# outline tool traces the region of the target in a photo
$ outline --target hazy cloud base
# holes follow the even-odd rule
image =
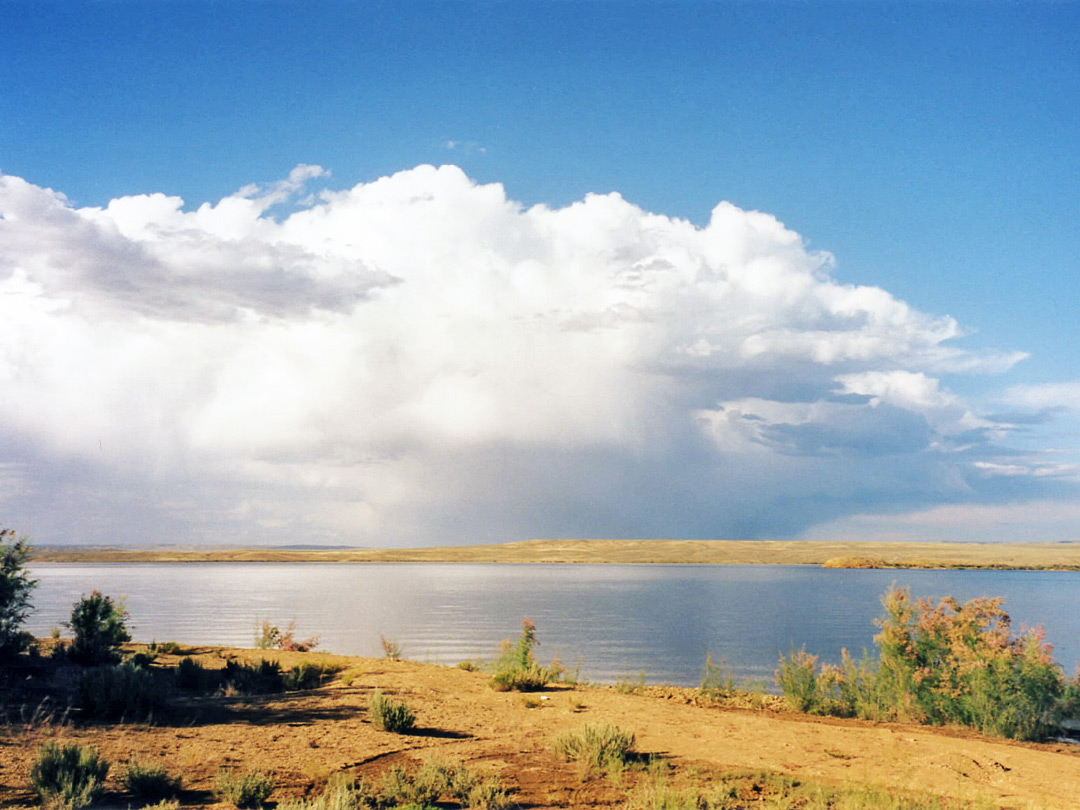
[[[705,227],[643,211],[615,194],[594,195],[565,208],[523,207],[507,199],[501,185],[476,185],[454,166],[420,167],[347,190],[306,195],[306,185],[326,172],[301,165],[286,180],[187,210],[179,198],[156,194],[115,199],[106,208],[76,208],[58,193],[0,174],[0,479],[4,520],[46,542],[342,543],[396,545],[554,537],[785,537],[844,516],[998,498],[1003,479],[1023,497],[1051,496],[1075,477],[1072,468],[1048,469],[1004,449],[1008,419],[977,414],[942,384],[942,374],[1006,371],[1022,353],[976,354],[956,345],[963,332],[952,319],[918,312],[881,289],[835,283],[829,254],[812,252],[774,217],[720,203]],[[1045,397],[1016,392],[1016,408],[1045,405]]]

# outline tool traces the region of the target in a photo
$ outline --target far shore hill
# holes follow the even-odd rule
[[[46,546],[35,549],[33,563],[74,562],[136,563],[141,562],[418,562],[668,564],[742,564],[807,565],[840,568],[1004,569],[1011,570],[1080,570],[1080,541],[1033,544],[845,542],[730,540],[537,540],[487,545],[439,546],[406,549],[333,547],[173,548]]]

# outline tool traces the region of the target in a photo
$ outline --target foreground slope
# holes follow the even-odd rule
[[[767,709],[742,709],[700,705],[694,691],[650,687],[632,695],[607,687],[557,687],[539,695],[493,692],[483,673],[411,662],[293,653],[188,648],[187,652],[211,668],[231,659],[276,658],[287,666],[302,660],[330,663],[344,668],[322,689],[258,697],[209,696],[177,698],[170,713],[140,724],[25,723],[14,706],[7,706],[9,723],[0,732],[0,807],[22,807],[36,802],[28,787],[29,768],[37,745],[52,737],[91,743],[114,765],[109,778],[110,804],[122,807],[130,803],[118,782],[131,759],[163,765],[184,778],[184,806],[213,806],[215,777],[221,766],[265,770],[275,774],[274,801],[317,793],[333,774],[374,776],[392,765],[411,765],[432,756],[503,776],[521,808],[624,807],[629,789],[645,774],[632,771],[617,778],[583,773],[553,756],[550,747],[556,733],[589,722],[609,722],[636,733],[639,751],[664,758],[676,776],[693,773],[703,781],[731,771],[766,770],[834,786],[871,784],[893,793],[911,790],[942,796],[947,806],[1065,809],[1080,807],[1080,752],[1068,744],[1031,745],[986,739],[963,731],[814,718]],[[417,714],[417,730],[401,736],[376,730],[367,718],[366,701],[375,688],[407,700]],[[156,665],[175,665],[178,656],[159,656]]]

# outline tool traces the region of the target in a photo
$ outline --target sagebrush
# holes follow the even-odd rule
[[[238,772],[223,769],[219,771],[216,783],[216,792],[219,797],[244,810],[248,808],[259,808],[270,795],[274,788],[274,780],[270,774],[258,771]]]
[[[415,722],[415,715],[409,706],[403,701],[396,700],[386,697],[380,690],[376,689],[369,699],[367,705],[368,710],[371,721],[375,727],[381,730],[397,733],[403,733],[413,729]]]
[[[182,783],[181,777],[171,775],[163,765],[146,764],[135,760],[129,763],[123,779],[124,788],[136,798],[145,803],[154,803],[173,799],[179,794]]]
[[[554,739],[553,752],[564,760],[578,762],[588,768],[608,768],[630,762],[634,755],[635,735],[609,723],[587,723],[579,728],[561,733]]]
[[[110,765],[98,755],[97,749],[75,743],[61,744],[51,740],[40,747],[30,773],[31,784],[47,810],[73,810],[89,805],[103,794],[105,781]]]
[[[109,719],[143,720],[167,705],[167,692],[158,682],[153,673],[144,668],[128,663],[116,665],[99,666],[86,669],[81,673],[77,688],[76,703],[85,716]]]

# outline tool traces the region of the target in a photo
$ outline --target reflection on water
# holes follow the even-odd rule
[[[649,682],[697,685],[707,650],[727,660],[741,680],[770,680],[779,655],[797,646],[837,661],[842,647],[857,653],[872,646],[874,618],[881,614],[879,597],[892,582],[910,586],[915,595],[970,597],[1003,595],[1015,626],[1043,624],[1060,660],[1071,672],[1080,657],[1080,617],[1074,609],[1080,592],[1080,572],[938,571],[854,571],[788,566],[564,565],[413,563],[150,563],[146,564],[40,564],[32,572],[40,581],[28,629],[41,636],[67,619],[73,602],[93,589],[126,597],[136,640],[251,646],[257,624],[264,618],[282,626],[295,619],[298,636],[319,635],[324,651],[380,656],[379,633],[400,642],[408,658],[445,664],[492,658],[501,639],[517,635],[524,616],[537,622],[542,660],[556,656],[590,679],[609,682],[644,671]]]

